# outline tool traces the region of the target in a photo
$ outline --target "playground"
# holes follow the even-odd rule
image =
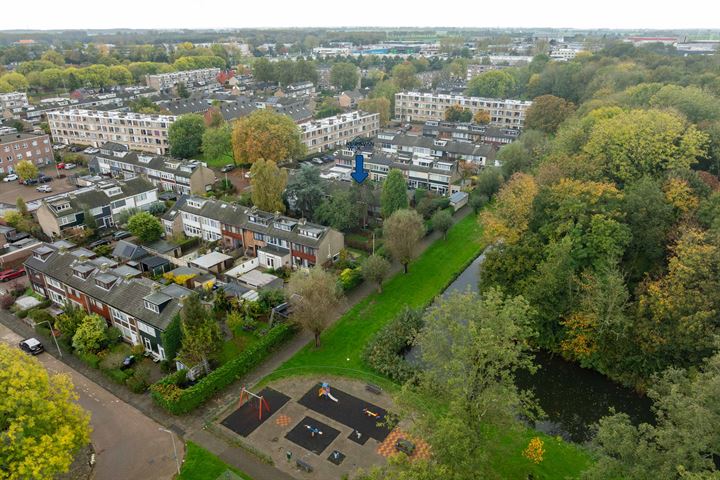
[[[400,429],[404,426],[385,425],[393,406],[391,396],[359,381],[334,377],[323,378],[295,377],[280,380],[257,392],[243,392],[243,398],[220,415],[219,424],[226,433],[272,459],[276,467],[297,478],[339,478],[344,474],[352,474],[359,468],[366,469],[385,462],[386,458],[395,453],[398,440],[409,440],[413,448],[411,458],[430,456],[427,444],[410,437]]]

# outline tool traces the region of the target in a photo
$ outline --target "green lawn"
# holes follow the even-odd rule
[[[388,323],[406,304],[415,307],[425,307],[453,281],[481,251],[480,237],[482,230],[474,215],[469,215],[451,228],[445,240],[438,240],[410,265],[409,274],[399,273],[384,284],[382,293],[373,293],[356,305],[322,335],[322,346],[317,349],[310,345],[306,346],[274,372],[264,379],[262,383],[287,376],[309,375],[320,381],[322,375],[333,374],[372,381],[391,391],[396,391],[398,386],[386,378],[374,374],[362,361],[362,352],[372,335]],[[591,461],[587,452],[577,446],[543,434],[531,429],[525,429],[515,433],[491,432],[494,447],[490,453],[490,467],[501,478],[526,480],[528,473],[533,473],[536,478],[551,479],[577,478]],[[545,443],[545,459],[540,465],[535,465],[521,455],[533,436],[540,436]]]
[[[451,228],[446,240],[438,240],[410,265],[408,274],[399,273],[384,284],[382,293],[373,293],[357,304],[322,335],[320,349],[310,345],[305,347],[273,373],[268,379],[300,374],[319,373],[330,373],[367,379],[372,378],[387,385],[387,380],[376,376],[369,368],[364,365],[361,358],[363,349],[373,334],[386,325],[406,304],[415,307],[425,307],[482,251],[479,241],[481,229],[474,215],[469,215]]]
[[[234,468],[229,466],[213,454],[192,442],[187,442],[185,459],[178,480],[216,480],[224,473],[229,470],[243,480],[252,480],[249,476]],[[227,478],[236,478],[228,476]]]
[[[201,153],[196,156],[196,159],[201,161],[207,163],[208,167],[219,168],[228,164],[233,163],[233,156],[232,151],[228,151],[223,155],[217,158],[206,158],[205,154]]]
[[[234,334],[232,339],[224,341],[220,350],[217,355],[217,360],[222,364],[224,364],[238,356],[241,353],[258,340],[258,337],[251,332],[246,332],[239,328]]]

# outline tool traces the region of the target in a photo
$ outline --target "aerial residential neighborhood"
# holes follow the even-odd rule
[[[712,479],[720,473],[720,30],[707,0],[649,8],[615,0],[596,5],[550,3],[409,5],[371,1],[351,9],[318,3],[171,5],[130,0],[121,6],[44,1],[0,6],[0,480],[240,480]]]

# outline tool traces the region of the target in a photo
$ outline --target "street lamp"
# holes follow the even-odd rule
[[[49,327],[51,334],[52,337],[56,345],[59,354],[61,358],[63,357],[62,353],[59,347],[56,337],[54,333],[54,330],[52,326],[49,321],[45,320],[47,321],[42,321],[37,323],[37,325],[44,324],[42,323],[47,323]]]
[[[174,439],[174,435],[172,431],[161,427],[159,427],[159,430],[167,433],[170,434],[172,441],[177,470],[178,475],[180,475],[180,465],[177,453],[175,440]]]

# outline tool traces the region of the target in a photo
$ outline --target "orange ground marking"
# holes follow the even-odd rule
[[[280,415],[276,418],[275,423],[280,426],[285,427],[286,427],[290,425],[292,421],[291,417],[290,417],[286,415]]]
[[[408,435],[396,427],[378,447],[377,453],[384,457],[388,457],[397,453],[395,446],[397,440],[404,438],[415,444],[415,450],[410,459],[413,460],[420,458],[425,459],[429,459],[431,454],[429,444],[423,440],[414,438]]]

